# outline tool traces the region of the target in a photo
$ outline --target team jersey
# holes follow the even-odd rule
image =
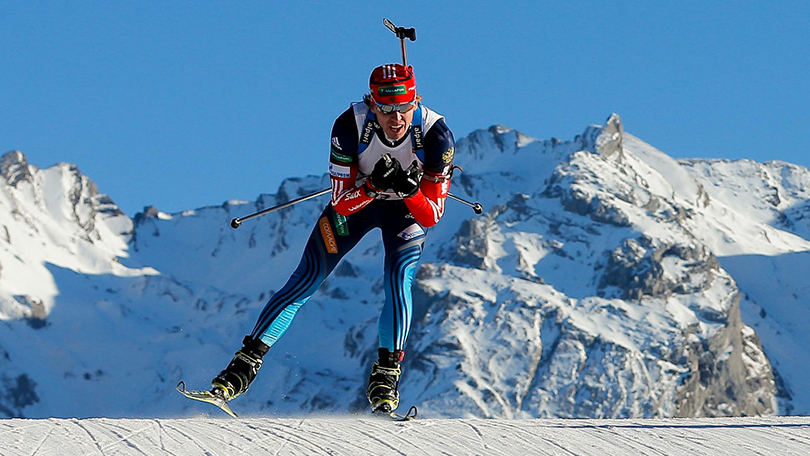
[[[436,225],[444,214],[446,199],[449,191],[454,152],[454,137],[441,115],[420,104],[414,115],[413,124],[405,135],[397,141],[389,140],[365,103],[355,103],[336,119],[332,129],[330,163],[329,169],[332,188],[331,204],[340,215],[348,216],[360,210],[376,199],[366,194],[364,184],[377,161],[385,154],[389,154],[400,162],[401,168],[406,169],[415,161],[423,173],[417,193],[403,200],[416,221],[427,227]],[[377,199],[399,200],[404,199],[391,192],[381,192]]]

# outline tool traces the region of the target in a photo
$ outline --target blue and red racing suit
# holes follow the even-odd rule
[[[412,311],[411,287],[429,227],[437,224],[443,215],[453,166],[454,139],[442,116],[418,103],[410,131],[398,141],[389,141],[366,104],[355,103],[336,120],[333,126],[331,142],[330,171],[332,197],[312,231],[299,264],[284,286],[270,299],[261,313],[251,336],[271,346],[285,333],[299,309],[316,291],[342,258],[372,229],[380,228],[385,253],[384,270],[385,301],[379,321],[379,346],[390,351],[403,350],[409,333]],[[415,160],[423,172],[418,193],[404,200],[393,193],[382,192],[376,199],[367,195],[363,186],[375,163],[386,153],[396,158],[404,170]]]

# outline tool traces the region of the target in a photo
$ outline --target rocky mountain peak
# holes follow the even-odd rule
[[[623,135],[624,131],[620,116],[614,112],[607,120],[601,134],[597,137],[596,146],[596,151],[607,157],[612,157],[615,153],[620,164],[623,160]]]
[[[27,157],[20,151],[15,150],[5,153],[0,160],[0,173],[8,184],[15,187],[22,180],[31,181],[35,170],[28,164]]]
[[[581,144],[582,150],[595,152],[607,158],[616,157],[617,163],[622,163],[624,158],[623,147],[623,140],[624,130],[621,118],[618,114],[612,113],[605,122],[605,125],[593,125],[587,128],[583,135],[576,138]]]

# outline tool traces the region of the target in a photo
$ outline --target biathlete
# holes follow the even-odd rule
[[[330,202],[320,216],[307,242],[301,261],[284,286],[272,296],[262,311],[252,332],[244,338],[242,347],[227,367],[212,380],[213,392],[228,401],[246,392],[262,364],[262,358],[287,330],[299,309],[316,291],[342,258],[372,229],[380,228],[385,253],[384,270],[385,299],[379,321],[379,358],[370,373],[367,396],[373,412],[393,412],[399,405],[398,387],[412,315],[411,287],[429,228],[439,222],[444,214],[453,166],[454,137],[441,115],[423,105],[417,93],[413,67],[387,63],[374,69],[369,80],[370,92],[338,117],[332,128],[329,171],[332,189]]]

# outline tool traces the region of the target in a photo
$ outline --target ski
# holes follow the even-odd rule
[[[395,412],[386,412],[384,411],[372,412],[374,415],[383,416],[390,419],[394,421],[401,422],[410,421],[416,419],[418,412],[416,406],[411,406],[408,411],[408,412],[403,415]]]
[[[206,390],[186,390],[186,386],[184,381],[180,381],[176,387],[177,391],[184,395],[187,398],[215,405],[217,407],[232,417],[237,418],[237,415],[233,412],[224,396],[217,394],[214,390],[210,391]]]
[[[176,387],[177,391],[187,398],[214,405],[232,417],[237,418],[238,416],[230,407],[227,400],[215,390],[187,390],[184,381],[180,381]],[[418,410],[416,406],[411,406],[405,414],[400,414],[393,411],[389,412],[383,411],[372,411],[372,415],[388,418],[394,421],[401,422],[414,420],[418,414]]]

